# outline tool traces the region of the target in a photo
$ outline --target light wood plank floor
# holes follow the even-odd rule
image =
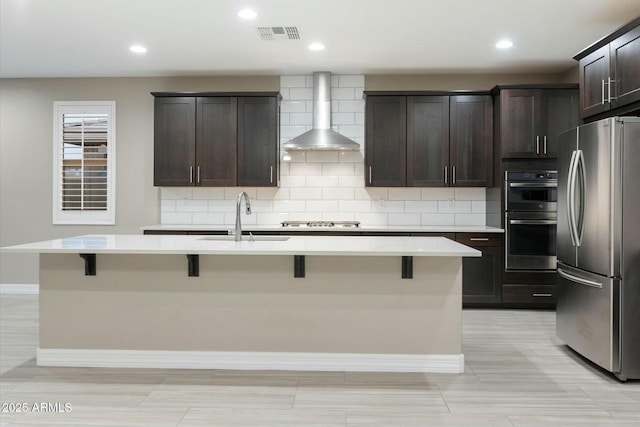
[[[640,381],[621,382],[582,359],[563,345],[554,335],[555,313],[550,311],[508,310],[464,310],[463,315],[463,348],[466,360],[466,373],[457,375],[436,374],[351,373],[137,369],[52,368],[35,366],[38,331],[38,301],[36,296],[1,295],[0,300],[0,392],[2,405],[28,403],[29,413],[2,412],[0,422],[2,426],[279,426],[339,427],[388,426],[569,427],[640,427]],[[71,412],[33,412],[33,403],[44,403],[71,404]]]

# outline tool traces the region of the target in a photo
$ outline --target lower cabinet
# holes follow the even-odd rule
[[[498,305],[501,301],[502,293],[502,235],[486,233],[456,233],[456,241],[481,251],[483,255],[479,258],[463,258],[463,305],[468,306]]]

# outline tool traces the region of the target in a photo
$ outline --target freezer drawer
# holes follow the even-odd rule
[[[615,306],[618,299],[620,284],[620,280],[605,277],[585,272],[562,264],[558,264],[556,316],[556,335],[576,351],[593,362],[612,372],[617,372],[620,365],[618,339],[619,330],[616,318],[618,310]]]

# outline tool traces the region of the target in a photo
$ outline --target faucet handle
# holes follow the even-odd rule
[[[255,240],[255,239],[252,233],[250,231],[249,233],[249,241],[250,241],[254,242]]]

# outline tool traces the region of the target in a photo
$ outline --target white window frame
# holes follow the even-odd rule
[[[99,225],[115,225],[115,205],[116,197],[115,193],[116,171],[116,142],[115,133],[116,116],[115,101],[54,101],[53,108],[53,214],[52,224]],[[108,114],[107,137],[107,209],[98,211],[84,210],[62,210],[62,196],[63,192],[62,181],[63,160],[62,156],[63,144],[62,140],[63,130],[63,114],[84,114],[82,113]]]

